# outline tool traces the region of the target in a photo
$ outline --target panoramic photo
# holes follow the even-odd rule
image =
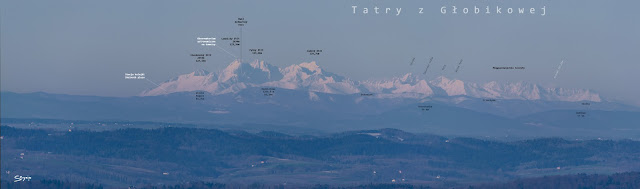
[[[639,2],[592,0],[551,1],[547,0],[324,0],[301,1],[293,0],[85,1],[75,0],[43,1],[32,0],[20,1],[0,0],[0,188],[59,188],[178,189],[182,188],[233,189],[239,188],[396,189],[423,188],[446,189],[640,188],[640,80],[638,55],[640,48]]]

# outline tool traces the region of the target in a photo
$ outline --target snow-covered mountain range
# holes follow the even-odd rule
[[[179,92],[196,91],[206,91],[214,95],[236,93],[244,89],[254,87],[270,87],[330,94],[373,94],[377,97],[385,98],[400,97],[421,98],[447,96],[465,96],[477,98],[528,100],[564,101],[574,102],[579,101],[586,101],[601,102],[600,95],[589,90],[583,89],[547,88],[534,84],[523,82],[508,83],[495,81],[484,83],[475,83],[452,79],[441,76],[432,80],[427,80],[409,73],[401,77],[395,77],[390,79],[373,81],[357,81],[323,70],[314,62],[295,64],[284,68],[280,68],[257,60],[250,63],[242,63],[236,60],[220,72],[209,72],[201,70],[186,74],[162,83],[158,87],[142,92],[140,96],[155,96]]]
[[[236,61],[216,73],[199,70],[170,80],[135,97],[110,97],[82,96],[40,93],[20,93],[2,92],[2,110],[2,117],[78,120],[125,120],[224,125],[229,128],[244,127],[267,129],[278,127],[311,129],[331,132],[360,129],[395,128],[410,131],[449,135],[490,136],[624,136],[639,136],[638,124],[640,108],[602,99],[597,93],[583,89],[547,88],[540,85],[523,82],[496,82],[476,83],[442,77],[430,79],[422,75],[407,74],[389,79],[357,81],[321,69],[315,62],[303,63],[281,68],[259,61],[244,64]],[[194,96],[194,91],[207,91],[200,97]]]

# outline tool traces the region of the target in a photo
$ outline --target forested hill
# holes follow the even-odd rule
[[[545,138],[512,142],[489,141],[471,138],[451,138],[422,134],[414,134],[392,129],[355,131],[322,136],[294,136],[272,132],[251,133],[239,131],[225,131],[210,129],[178,128],[142,129],[125,129],[109,131],[81,131],[63,132],[51,130],[18,129],[2,125],[2,170],[33,175],[48,179],[62,179],[59,172],[66,170],[65,174],[84,179],[83,174],[100,171],[99,176],[108,175],[98,181],[120,186],[130,184],[169,183],[187,180],[230,181],[239,182],[252,181],[258,176],[275,177],[268,181],[281,182],[281,175],[310,176],[326,175],[325,179],[301,184],[321,184],[338,180],[344,183],[371,182],[388,182],[394,179],[404,179],[408,182],[436,181],[446,178],[448,182],[505,181],[511,178],[516,178],[523,173],[552,174],[585,170],[611,172],[613,164],[635,170],[640,163],[640,142],[628,140],[604,140],[570,141],[557,138]],[[75,158],[89,167],[70,167],[62,166]],[[600,170],[601,166],[610,166]],[[120,167],[126,163],[128,167]]]
[[[611,175],[593,175],[581,174],[569,175],[549,176],[525,179],[518,179],[514,181],[503,183],[477,184],[468,186],[452,187],[463,189],[509,189],[522,188],[539,189],[570,188],[640,188],[640,172],[628,172],[626,173],[619,173]],[[135,188],[142,189],[188,189],[192,188],[211,189],[244,188],[252,188],[256,189],[269,188],[292,188],[285,185],[272,185],[255,183],[249,184],[229,184],[201,182],[191,182],[172,185],[165,185],[141,186]],[[92,184],[67,182],[56,180],[40,180],[41,181],[15,183],[2,181],[2,188],[10,189],[17,188],[51,188],[55,189],[72,188],[101,189],[104,186]],[[323,185],[317,184],[304,187],[318,189],[427,189],[436,188],[425,185],[397,184],[372,184],[348,186],[335,186],[324,184]]]

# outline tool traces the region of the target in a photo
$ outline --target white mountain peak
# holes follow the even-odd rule
[[[412,73],[408,73],[404,75],[403,75],[400,80],[403,82],[414,82],[417,78],[415,76],[414,77]]]
[[[308,63],[306,62],[302,62],[304,63],[299,64],[299,66],[308,70],[314,73],[318,74],[322,74],[322,70],[320,68],[316,63],[317,62],[313,61]]]
[[[463,81],[454,79],[455,80],[451,80],[443,76],[440,76],[435,79],[431,81],[430,80],[430,84],[443,90],[448,96],[467,95],[465,83]]]
[[[237,77],[237,73],[236,73],[240,68],[242,63],[240,61],[236,60],[233,61],[233,62],[224,69],[222,70],[218,79],[219,81],[226,82],[233,78],[233,77]]]
[[[279,70],[280,69],[276,67],[266,63],[263,61],[257,60],[257,59],[250,63],[250,65],[254,68],[259,69],[265,72],[271,72],[271,69],[274,68]]]

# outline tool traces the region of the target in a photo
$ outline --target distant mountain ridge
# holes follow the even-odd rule
[[[256,60],[250,63],[242,63],[236,60],[219,72],[209,72],[201,70],[179,76],[166,82],[161,83],[158,87],[142,92],[139,96],[155,96],[179,92],[198,91],[206,91],[214,95],[230,93],[236,93],[244,89],[252,87],[272,87],[296,90],[309,91],[310,95],[314,93],[345,94],[370,93],[380,97],[407,97],[416,98],[462,96],[478,98],[529,100],[564,101],[570,102],[585,101],[601,102],[602,100],[599,94],[586,89],[546,88],[539,85],[524,82],[504,83],[495,81],[484,83],[476,83],[447,78],[442,76],[432,80],[423,79],[410,73],[403,76],[384,80],[366,81],[356,81],[324,70],[314,62],[306,62],[289,66],[285,68],[280,68],[261,61]]]

